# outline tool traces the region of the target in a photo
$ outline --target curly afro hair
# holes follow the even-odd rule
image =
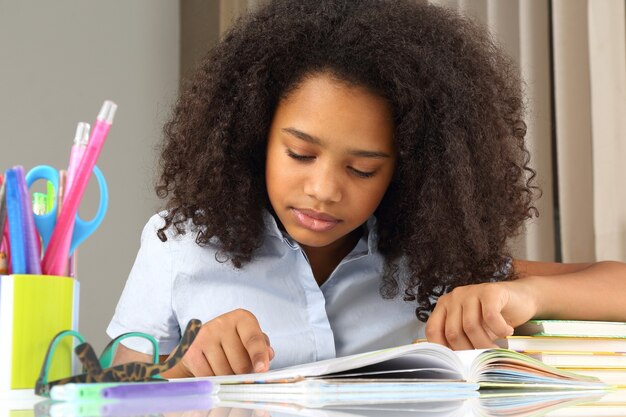
[[[185,233],[189,219],[198,244],[216,243],[219,248],[217,259],[240,267],[251,260],[264,239],[263,210],[271,211],[264,177],[267,134],[277,103],[295,89],[305,77],[325,71],[348,84],[362,86],[388,100],[393,113],[398,157],[395,175],[376,212],[379,235],[378,247],[386,262],[380,286],[382,297],[393,298],[402,290],[405,300],[416,302],[416,317],[425,322],[439,295],[457,286],[514,277],[506,240],[520,232],[525,220],[537,214],[533,202],[536,187],[531,183],[536,173],[528,167],[529,155],[524,142],[526,126],[522,119],[524,104],[518,70],[493,42],[486,30],[451,10],[406,0],[276,0],[252,14],[241,17],[215,47],[211,49],[184,90],[164,128],[165,138],[161,149],[160,179],[155,189],[159,197],[166,199],[165,225],[157,234],[165,242],[167,228],[178,234]]]

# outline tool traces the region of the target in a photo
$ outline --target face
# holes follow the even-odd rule
[[[318,74],[307,78],[277,106],[269,132],[266,161],[266,183],[270,202],[280,221],[290,236],[305,247],[320,248],[340,243],[367,220],[378,206],[392,178],[396,161],[391,111],[385,100],[361,87],[349,86],[325,74]]]

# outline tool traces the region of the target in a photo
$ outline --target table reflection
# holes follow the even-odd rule
[[[156,417],[272,417],[300,416],[323,417],[477,417],[513,417],[548,416],[552,417],[597,416],[626,416],[626,390],[606,392],[588,392],[500,391],[481,391],[480,397],[474,398],[442,400],[367,402],[352,403],[328,402],[324,405],[311,407],[311,398],[289,398],[288,402],[281,398],[272,401],[250,400],[243,401],[205,396],[197,396],[111,402],[53,402],[49,400],[41,401],[33,397],[33,403],[8,410],[8,414],[0,412],[0,417],[82,417],[90,416],[117,417],[145,416]]]

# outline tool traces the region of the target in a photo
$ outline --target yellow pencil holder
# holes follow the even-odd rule
[[[75,279],[67,277],[42,275],[0,275],[0,392],[12,389],[28,389],[34,387],[50,342],[57,333],[64,330],[78,330],[79,292],[79,282]],[[71,375],[74,356],[72,350],[75,341],[68,337],[63,339],[57,348],[53,358],[48,380],[54,380]]]

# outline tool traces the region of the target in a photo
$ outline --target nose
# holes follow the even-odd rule
[[[338,173],[328,164],[318,164],[311,172],[306,181],[304,187],[305,194],[321,202],[331,202],[335,203],[341,201],[342,193],[340,181]]]

